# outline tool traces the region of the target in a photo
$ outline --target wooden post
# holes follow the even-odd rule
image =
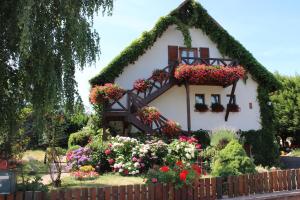
[[[192,133],[191,132],[191,123],[190,108],[190,93],[189,88],[189,84],[186,80],[185,85],[186,93],[186,97],[187,113],[187,118],[188,134]]]
[[[237,82],[236,80],[233,84],[230,96],[229,103],[229,104],[233,103],[233,100],[236,87],[237,83]],[[229,120],[228,119],[229,113],[228,106],[226,106],[226,108],[225,121]]]

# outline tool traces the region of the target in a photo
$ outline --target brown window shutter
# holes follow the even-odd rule
[[[200,50],[200,58],[204,59],[208,59],[210,57],[209,54],[209,48],[200,48],[199,52]]]
[[[178,59],[178,46],[168,46],[168,64],[171,64],[177,61]]]

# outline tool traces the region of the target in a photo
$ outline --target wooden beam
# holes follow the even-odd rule
[[[237,83],[237,82],[238,81],[234,82],[232,88],[229,101],[229,104],[231,104],[233,100],[236,87]],[[226,104],[226,108],[225,121],[227,121],[228,120],[229,114],[228,106]]]
[[[186,98],[187,114],[187,120],[188,132],[190,135],[191,131],[191,121],[190,106],[190,93],[189,88],[189,84],[186,80],[185,84],[186,94]]]

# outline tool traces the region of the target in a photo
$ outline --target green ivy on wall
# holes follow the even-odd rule
[[[273,109],[268,105],[269,99],[269,93],[275,90],[279,87],[279,83],[273,75],[253,57],[251,53],[247,50],[214,20],[201,5],[193,0],[189,0],[181,7],[173,11],[168,15],[159,19],[159,20],[151,31],[144,32],[140,38],[134,41],[124,50],[96,76],[90,80],[91,85],[102,84],[108,82],[113,82],[123,71],[126,66],[133,63],[148,50],[170,25],[177,25],[177,29],[180,30],[184,38],[184,43],[187,47],[191,47],[191,38],[189,28],[195,27],[202,30],[217,46],[222,55],[239,60],[239,63],[251,74],[253,79],[258,82],[258,98],[261,111],[261,120],[264,142],[268,148],[276,148],[276,144],[274,142],[274,130],[272,124]],[[270,156],[264,155],[265,159],[270,158]],[[268,150],[261,153],[264,154],[268,154]]]

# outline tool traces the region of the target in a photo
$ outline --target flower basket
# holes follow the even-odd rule
[[[138,114],[144,124],[150,124],[154,121],[158,120],[160,116],[160,114],[158,110],[154,107],[150,107],[146,106],[148,107],[144,107],[140,110]]]
[[[236,104],[227,104],[227,110],[231,112],[239,112],[240,111],[240,107]]]
[[[196,103],[195,106],[196,111],[200,112],[204,112],[208,111],[208,106],[206,104]]]
[[[105,85],[101,86],[96,86],[91,89],[90,96],[90,102],[93,104],[99,104],[109,100],[116,100],[120,99],[123,95],[125,91],[118,86],[118,85],[110,83],[106,83]]]
[[[149,80],[143,79],[139,79],[135,81],[133,87],[136,91],[140,92],[144,92],[151,86],[151,82]]]
[[[212,112],[223,112],[224,110],[224,106],[223,105],[218,103],[215,103],[211,105],[211,108]]]
[[[167,124],[162,128],[162,132],[167,135],[169,136],[173,136],[178,134],[181,130],[181,126],[179,125],[180,124],[172,120],[169,120],[165,123]]]
[[[243,78],[245,74],[245,72],[244,68],[240,66],[232,67],[217,66],[197,65],[180,65],[180,66],[176,68],[174,76],[179,81],[187,81],[191,84],[200,85],[206,84],[223,85],[229,85],[233,83],[241,78]]]
[[[158,69],[156,70],[154,70],[152,74],[152,80],[156,81],[160,83],[161,83],[165,80],[166,80],[168,76],[167,72],[163,71],[165,70]]]

